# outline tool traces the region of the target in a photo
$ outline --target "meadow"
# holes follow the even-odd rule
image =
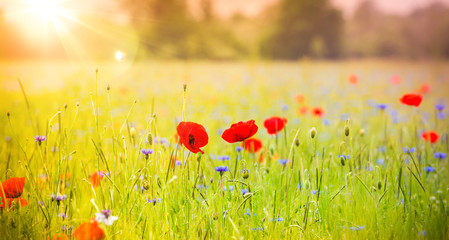
[[[6,196],[7,178],[25,177],[23,192],[12,186],[16,200],[3,200],[0,212],[0,239],[115,239],[443,239],[449,239],[448,208],[449,189],[448,140],[448,102],[449,64],[444,62],[359,61],[324,62],[304,60],[296,62],[166,62],[152,61],[135,63],[125,62],[87,64],[48,62],[0,62],[0,142],[0,180],[3,184],[1,196]],[[230,143],[222,139],[223,132],[236,122],[254,120],[259,129],[252,138],[261,139],[261,149],[241,148],[246,141]],[[179,142],[177,127],[182,120],[203,125],[208,135],[208,143],[201,149],[205,154],[192,152]],[[284,119],[285,126],[274,134],[268,133],[263,121],[274,116]],[[408,93],[419,93],[424,98],[419,106],[410,106],[400,102],[399,98]],[[430,130],[438,135],[437,141],[425,136]]]

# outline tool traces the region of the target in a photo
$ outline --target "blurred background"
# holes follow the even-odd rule
[[[1,0],[0,5],[0,60],[47,59],[66,59],[82,61],[96,59],[113,60],[178,59],[233,60],[260,59],[274,60],[327,59],[390,58],[397,59],[449,59],[449,0],[242,0],[76,0]]]

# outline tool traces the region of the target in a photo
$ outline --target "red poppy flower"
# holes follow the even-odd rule
[[[299,108],[298,111],[299,114],[304,115],[308,113],[309,109],[309,107],[305,106],[303,106]]]
[[[246,122],[239,121],[241,122],[239,122],[231,125],[231,127],[223,132],[222,137],[224,140],[230,143],[233,143],[242,141],[251,137],[258,131],[258,127],[255,123],[255,120],[250,120]]]
[[[22,198],[3,198],[0,205],[0,208],[5,209],[5,202],[6,204],[6,209],[9,209],[14,210],[16,206],[20,204],[21,207],[27,206],[28,204],[27,200]]]
[[[68,236],[62,233],[58,233],[56,234],[52,234],[50,238],[50,236],[47,237],[47,240],[69,240]]]
[[[268,133],[271,134],[275,134],[283,129],[286,123],[287,123],[287,119],[274,116],[276,117],[267,118],[264,122],[264,125],[267,130]]]
[[[324,114],[324,110],[320,107],[317,107],[313,108],[312,112],[315,117],[322,117]]]
[[[192,122],[180,122],[178,126],[177,127],[177,132],[180,137],[180,142],[188,149],[193,153],[195,153],[199,152],[204,153],[200,148],[205,146],[208,142],[208,135],[205,129],[202,125]]]
[[[399,99],[400,101],[401,102],[406,105],[418,107],[421,103],[423,99],[423,96],[419,94],[409,93],[411,94],[405,94]]]
[[[433,131],[430,131],[422,133],[421,137],[426,141],[433,143],[434,143],[439,139],[439,135],[435,132]]]
[[[25,178],[23,176],[22,178],[16,177],[12,177],[3,182],[2,185],[3,190],[2,192],[0,188],[0,197],[5,198],[17,198],[21,196],[22,195],[25,182]],[[4,193],[6,195],[3,195],[3,191]]]
[[[400,76],[396,75],[395,75],[391,77],[390,82],[395,85],[401,84],[400,83],[402,80]]]
[[[244,146],[243,146],[246,151],[253,153],[258,152],[262,147],[262,141],[256,138],[250,138],[243,142]]]
[[[103,171],[98,172],[98,171],[94,172],[90,177],[90,181],[92,184],[94,188],[99,187],[100,181],[101,180],[103,179],[105,174],[107,173]]]
[[[358,82],[358,76],[354,74],[351,74],[349,77],[349,82],[352,84],[357,84]]]
[[[303,103],[305,100],[305,96],[304,96],[300,94],[299,94],[295,96],[295,98],[298,103]]]
[[[73,234],[74,238],[80,240],[101,240],[105,238],[105,234],[103,230],[100,226],[98,222],[93,218],[92,218],[88,221],[83,223],[76,229],[75,230]]]
[[[430,85],[425,83],[423,84],[422,84],[418,90],[418,92],[423,93],[421,94],[425,94],[429,92],[430,90]]]

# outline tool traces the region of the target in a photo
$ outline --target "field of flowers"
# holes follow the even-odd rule
[[[449,193],[448,136],[449,129],[448,102],[449,68],[447,63],[429,62],[416,63],[381,61],[305,62],[275,63],[148,62],[131,64],[110,63],[88,66],[64,63],[0,63],[1,114],[0,119],[0,184],[0,239],[333,239],[449,239],[448,208]]]

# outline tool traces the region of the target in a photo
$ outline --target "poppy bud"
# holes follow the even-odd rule
[[[247,179],[249,176],[249,170],[245,168],[244,170],[243,168],[241,172],[242,178]]]
[[[212,184],[214,181],[213,177],[210,178],[210,183]]]
[[[218,215],[215,211],[213,214],[213,220],[218,220]]]
[[[10,112],[8,110],[7,115],[7,117],[10,117]]]
[[[380,181],[378,181],[377,188],[380,190],[382,187],[382,182]]]
[[[274,152],[275,150],[273,146],[270,146],[269,149],[271,155],[274,155]]]
[[[150,184],[148,180],[144,179],[142,182],[142,187],[146,190],[148,190],[150,188]]]
[[[67,109],[68,108],[68,104],[66,102],[64,105],[64,109]]]
[[[343,156],[340,156],[340,161],[342,166],[345,166],[345,160]]]
[[[311,181],[307,180],[304,182],[304,186],[307,191],[310,187],[310,182]]]
[[[79,102],[77,102],[76,105],[76,107],[79,107]]]
[[[315,127],[312,127],[310,131],[310,134],[312,139],[315,138],[315,137],[317,133],[317,131]]]
[[[297,137],[295,140],[295,144],[298,148],[300,144],[300,142],[298,138]]]
[[[153,144],[153,139],[151,133],[149,133],[147,137],[148,142],[150,146]]]
[[[187,84],[183,84],[183,88],[184,92],[186,92]]]
[[[365,130],[364,129],[360,129],[360,136],[363,137],[365,133]]]
[[[345,136],[349,136],[350,130],[348,125],[345,125],[344,130],[344,132]]]
[[[111,90],[110,89],[110,85],[108,83],[107,87],[107,91]]]
[[[130,135],[133,139],[135,137],[136,133],[136,129],[133,127],[131,127],[130,130]]]

